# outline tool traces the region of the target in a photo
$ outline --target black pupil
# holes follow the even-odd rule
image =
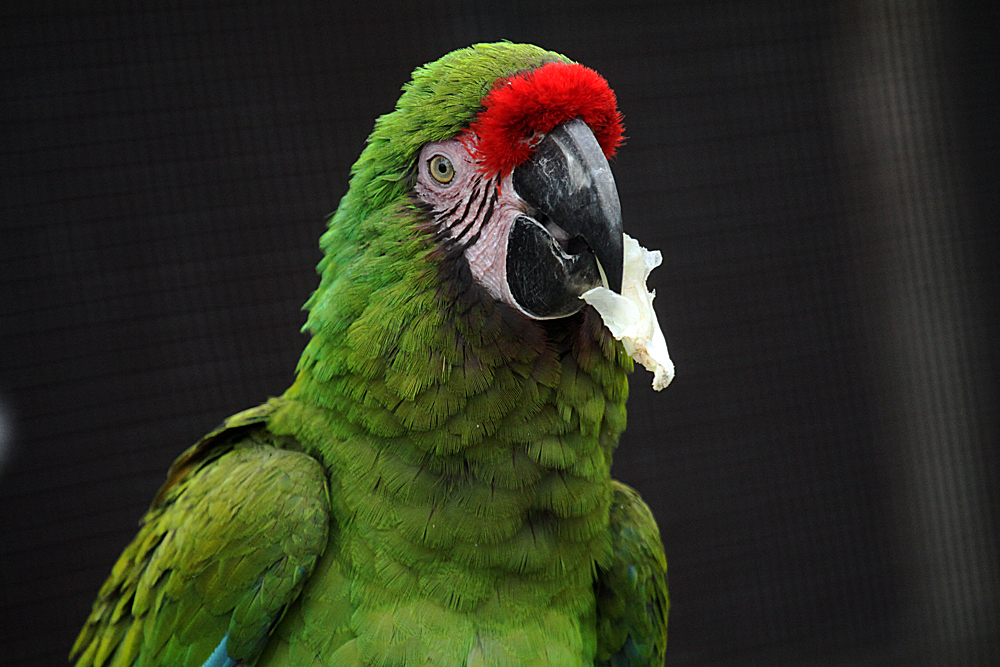
[[[448,170],[448,166],[445,160],[442,158],[437,161],[438,170],[441,175],[446,174]]]

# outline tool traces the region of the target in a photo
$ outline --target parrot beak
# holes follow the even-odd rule
[[[578,117],[560,125],[548,133],[538,145],[531,159],[514,170],[513,184],[518,196],[533,208],[532,215],[518,216],[508,239],[507,276],[512,295],[525,312],[540,319],[564,317],[579,311],[585,303],[578,297],[591,288],[603,285],[620,294],[623,268],[623,231],[621,210],[616,186],[607,160],[591,130]]]

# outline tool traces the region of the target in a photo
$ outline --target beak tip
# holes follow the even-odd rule
[[[624,273],[624,235],[619,221],[616,231],[612,232],[610,242],[605,246],[599,249],[597,253],[607,284],[608,288],[619,294],[621,293]]]
[[[622,285],[622,280],[620,276],[616,279],[609,279],[609,288],[615,292],[621,295]]]

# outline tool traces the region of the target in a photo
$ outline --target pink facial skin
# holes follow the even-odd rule
[[[429,143],[422,148],[418,161],[418,172],[415,195],[431,208],[435,229],[446,245],[460,244],[474,278],[495,298],[530,316],[517,304],[510,291],[507,280],[508,235],[515,219],[520,215],[532,215],[532,208],[515,193],[510,173],[502,179],[483,173],[473,156],[475,135],[467,134],[446,141]],[[454,173],[447,182],[442,182],[443,174],[432,174],[432,164],[440,169],[440,163],[434,160],[440,155],[450,162]]]

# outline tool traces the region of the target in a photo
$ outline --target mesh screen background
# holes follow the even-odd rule
[[[401,5],[370,2],[293,4],[280,10],[219,2],[211,9],[167,2],[149,10],[10,3],[0,10],[0,212],[0,415],[0,664],[61,664],[98,589],[176,455],[226,416],[285,390],[304,342],[301,305],[316,284],[317,242],[375,117],[390,110],[412,68],[468,43],[501,39],[538,43],[598,69],[614,87],[626,119],[627,143],[613,163],[628,232],[665,256],[651,280],[679,378],[656,396],[643,370],[633,376],[628,428],[617,453],[614,474],[640,490],[658,518],[671,565],[670,665],[994,665],[1000,652],[998,609],[997,298],[998,125],[996,14],[946,9],[946,3],[537,3]]]

